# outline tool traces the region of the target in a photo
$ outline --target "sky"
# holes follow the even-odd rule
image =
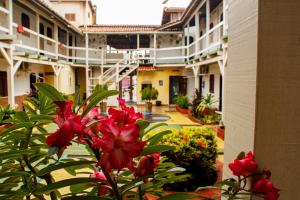
[[[171,7],[172,6],[185,7],[189,4],[190,0],[169,0],[166,6],[161,3],[165,0],[92,0],[97,6],[97,24],[130,24],[157,25],[161,23],[162,14],[163,8],[165,6]]]

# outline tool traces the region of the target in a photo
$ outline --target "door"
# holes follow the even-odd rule
[[[4,97],[8,96],[7,85],[7,72],[1,71],[0,72],[0,97]]]
[[[175,104],[175,98],[179,95],[186,95],[187,91],[187,79],[181,76],[170,76],[169,94],[169,104]]]
[[[30,76],[30,87],[31,91],[36,91],[36,89],[34,85],[36,82],[37,82],[35,73],[31,73]]]

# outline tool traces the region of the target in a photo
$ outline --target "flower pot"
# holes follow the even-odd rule
[[[188,109],[184,109],[177,105],[176,106],[176,110],[181,113],[184,114],[188,114]]]
[[[100,105],[100,112],[102,113],[106,113],[107,111],[107,102],[101,102]]]
[[[145,104],[145,108],[147,113],[152,113],[152,102],[146,102]]]
[[[217,131],[217,136],[223,140],[224,140],[225,134],[225,127],[218,126]]]
[[[161,106],[162,105],[161,101],[156,101],[156,106]]]
[[[215,110],[209,109],[207,108],[201,112],[201,116],[206,117],[210,115],[213,115],[215,112]]]

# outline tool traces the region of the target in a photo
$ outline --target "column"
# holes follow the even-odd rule
[[[13,2],[12,0],[8,0],[8,7],[9,13],[8,18],[9,34],[12,35],[13,35]]]
[[[58,38],[58,26],[55,22],[54,25],[54,32],[53,30],[54,36],[54,40],[56,41],[55,48],[55,53],[58,60],[58,47],[59,43]]]
[[[228,169],[228,163],[233,161],[240,151],[253,151],[260,169],[269,169],[272,173],[271,180],[276,187],[280,188],[280,199],[286,200],[293,199],[300,199],[299,187],[300,167],[300,141],[299,137],[300,129],[299,117],[300,113],[300,67],[299,46],[300,26],[295,26],[295,22],[300,21],[300,1],[290,0],[264,1],[242,0],[244,1],[229,1],[230,11],[228,17],[229,26],[228,35],[232,37],[227,41],[230,48],[228,60],[228,65],[225,69],[225,109],[226,117],[225,121],[224,178],[228,178],[232,174]],[[252,198],[256,200],[261,198]]]
[[[36,25],[37,39],[37,43],[38,55],[40,52],[40,17],[38,13],[36,13]],[[47,31],[45,30],[44,30],[45,32]],[[45,28],[46,30],[46,27]]]
[[[209,46],[210,41],[209,40],[209,33],[208,35],[210,28],[210,0],[206,0],[206,48],[210,47]]]
[[[195,86],[194,84],[195,91],[196,89],[199,90],[200,80],[199,73],[198,75],[200,66],[196,66],[193,68],[194,76],[194,82]]]
[[[224,21],[223,26],[223,35],[227,35],[227,28],[228,24],[227,17],[227,6],[228,6],[227,4],[227,0],[223,0],[223,23]]]
[[[195,19],[195,26],[196,30],[195,35],[195,40],[196,42],[195,49],[196,47],[195,51],[198,52],[200,51],[200,42],[198,41],[200,37],[200,19],[199,14],[200,13],[196,12]]]
[[[187,60],[189,60],[190,54],[190,46],[189,48],[190,42],[190,26],[188,23],[187,28]]]
[[[14,88],[15,90],[14,79],[14,75],[12,61],[11,62],[7,67],[7,79],[8,95],[8,102],[11,107],[15,107],[15,92]]]
[[[156,61],[157,55],[157,35],[155,32],[154,37],[154,66],[156,66],[156,65],[157,59]]]

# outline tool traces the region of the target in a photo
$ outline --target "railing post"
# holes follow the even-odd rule
[[[116,84],[118,82],[119,78],[119,66],[121,65],[117,64],[116,73]]]
[[[226,35],[227,35],[227,27],[228,23],[227,18],[227,0],[223,0],[223,36]]]
[[[103,80],[104,68],[103,70],[104,64],[104,49],[102,46],[101,53],[101,71],[100,82],[101,86],[103,84]]]

